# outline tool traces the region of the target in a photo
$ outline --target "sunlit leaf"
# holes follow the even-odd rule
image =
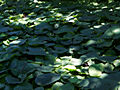
[[[89,72],[90,76],[94,76],[98,77],[101,76],[102,72],[104,68],[103,64],[94,64],[89,67]]]

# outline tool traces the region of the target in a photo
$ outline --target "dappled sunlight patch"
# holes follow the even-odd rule
[[[120,27],[118,26],[114,26],[112,27],[107,30],[106,31],[103,35],[104,38],[108,38],[119,39],[120,38],[119,33],[120,35]]]
[[[89,72],[90,76],[96,77],[100,77],[104,69],[104,68],[103,64],[94,64],[89,67]]]

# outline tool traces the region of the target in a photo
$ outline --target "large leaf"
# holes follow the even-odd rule
[[[14,32],[9,32],[8,35],[22,35],[24,33],[21,31],[12,31]]]
[[[52,72],[54,68],[50,66],[42,66],[36,69],[40,71],[43,72]]]
[[[44,90],[44,88],[42,87],[39,87],[35,88],[35,90]]]
[[[117,57],[118,56],[102,56],[98,58],[100,60],[104,62],[109,62],[107,63],[112,62],[117,58]]]
[[[15,59],[15,60],[12,61],[10,65],[10,67],[11,73],[19,78],[24,80],[27,75],[31,73],[35,70],[33,65],[28,63],[25,61],[20,61]]]
[[[83,89],[90,89],[97,90],[96,87],[99,87],[101,84],[101,79],[97,78],[90,78],[82,80],[79,84],[79,87]]]
[[[102,72],[104,69],[104,65],[102,64],[94,64],[89,67],[89,72],[90,76],[98,77],[101,76]]]
[[[23,45],[26,41],[26,39],[17,39],[19,40],[15,40],[9,43],[11,45]]]
[[[70,71],[76,71],[77,68],[73,65],[67,65],[64,67],[62,67]]]
[[[23,83],[22,85],[18,85],[13,89],[16,90],[33,90],[33,88],[32,84],[28,83]]]
[[[21,81],[17,78],[13,77],[9,75],[9,76],[6,77],[6,82],[9,84],[19,84],[23,82]]]
[[[65,90],[66,89],[70,90],[74,90],[74,86],[72,84],[68,83],[66,84],[61,86],[60,89],[61,90]]]
[[[55,53],[59,53],[59,54],[67,52],[67,49],[63,47],[62,47],[57,46],[53,48],[55,48]]]
[[[28,47],[28,52],[26,52],[27,54],[32,55],[46,55],[46,53],[44,49],[42,48],[36,48]]]
[[[52,90],[62,90],[60,89],[63,84],[64,83],[58,82],[57,81],[54,85],[53,83]]]
[[[48,43],[47,42],[48,39],[49,41],[49,38],[44,36],[42,37],[34,38],[29,40],[29,42],[28,42],[30,46],[38,46],[44,44]]]
[[[92,52],[88,53],[84,55],[80,56],[81,61],[82,59],[82,65],[85,61],[86,62],[89,60],[94,59],[98,59],[99,55],[95,52]]]
[[[120,45],[119,45],[115,47],[119,52],[120,50]]]
[[[82,64],[82,60],[81,59],[71,58],[70,62],[72,65],[79,66]]]
[[[66,33],[69,32],[67,33],[77,31],[77,28],[75,27],[70,26],[66,25],[64,26],[63,26],[60,28],[55,32],[57,34]]]
[[[91,24],[87,22],[83,22],[75,21],[75,24],[79,26],[80,27],[84,28],[88,28],[90,25]]]
[[[73,44],[78,44],[80,43],[85,39],[79,35],[76,35],[73,39]]]
[[[8,27],[1,27],[0,32],[0,33],[4,32],[8,32],[10,30],[14,30],[12,28]]]
[[[117,39],[120,38],[120,27],[118,26],[113,26],[107,30],[106,31],[103,35],[104,38],[113,38]]]
[[[52,30],[52,27],[47,23],[43,22],[38,25],[36,27],[37,30]]]
[[[96,88],[95,90],[102,90],[100,89],[112,90],[116,88],[117,88],[118,84],[119,86],[118,82],[120,81],[119,74],[120,76],[120,72],[115,72],[117,73],[113,73],[108,75],[104,77],[105,78],[101,80],[101,84],[97,87]]]
[[[94,16],[84,16],[79,18],[80,21],[95,21],[99,19],[96,15],[92,15]]]
[[[60,75],[52,73],[49,73],[47,74],[38,75],[40,76],[36,77],[35,82],[37,85],[44,86],[48,85],[55,82],[56,81],[60,79]]]
[[[15,46],[11,46],[6,49],[7,52],[11,53],[17,51],[19,51],[20,47],[17,45],[13,45]]]

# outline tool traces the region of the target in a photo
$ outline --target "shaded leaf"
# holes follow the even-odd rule
[[[66,84],[61,86],[60,89],[61,90],[65,90],[66,89],[70,90],[74,90],[74,88],[73,84],[68,83]]]
[[[13,77],[9,75],[10,76],[8,76],[5,78],[7,83],[10,84],[19,84],[23,82],[21,81],[17,78]]]
[[[42,87],[39,87],[35,88],[35,90],[44,90],[44,88]]]
[[[40,76],[36,77],[35,82],[37,85],[44,86],[48,85],[55,82],[56,81],[60,79],[60,75],[52,73],[49,73],[47,74],[38,75]]]
[[[28,83],[23,83],[22,85],[18,85],[13,89],[16,90],[33,90],[33,88],[32,84]]]
[[[35,48],[29,47],[28,50],[28,52],[26,52],[27,54],[32,55],[46,55],[46,53],[44,49],[42,48]]]

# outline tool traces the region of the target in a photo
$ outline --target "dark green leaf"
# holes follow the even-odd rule
[[[41,23],[38,25],[36,27],[37,30],[52,30],[52,27],[47,23],[41,22],[43,23]]]
[[[60,89],[61,90],[66,90],[64,89],[73,90],[75,89],[73,85],[73,84],[68,83],[66,84],[61,86]]]
[[[36,77],[35,82],[37,85],[44,86],[48,85],[55,82],[56,81],[60,79],[60,75],[52,73],[49,73],[47,74],[38,75],[40,76]]]
[[[28,50],[28,52],[26,52],[27,54],[32,55],[46,55],[46,53],[44,49],[42,48],[35,48],[29,47]]]
[[[7,83],[10,84],[19,84],[23,82],[19,80],[19,79],[9,75],[10,76],[8,76],[5,78]]]
[[[21,85],[19,85],[14,88],[14,90],[33,90],[33,88],[32,84],[28,83],[24,83]]]
[[[35,88],[35,90],[44,90],[44,88],[42,87],[39,87]]]
[[[67,33],[77,31],[77,28],[75,27],[64,25],[66,26],[63,26],[59,29],[56,31],[55,32],[56,34]]]

